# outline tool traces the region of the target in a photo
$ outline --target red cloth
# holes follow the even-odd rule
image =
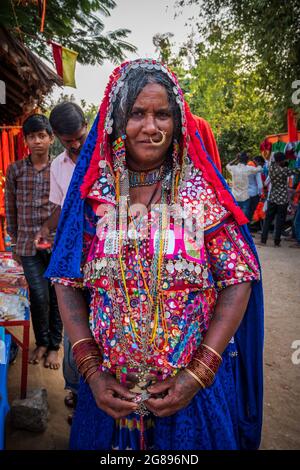
[[[298,204],[300,201],[300,183],[299,183],[296,188],[294,197],[293,198],[293,202],[294,204]]]
[[[221,160],[215,139],[212,131],[208,123],[203,118],[193,115],[193,117],[196,122],[197,128],[202,139],[207,152],[212,159],[217,169],[222,172]]]
[[[267,137],[260,145],[260,148],[261,152],[265,152],[266,151],[270,152],[272,148],[272,143],[268,141]]]
[[[2,152],[2,148],[1,135],[0,137],[0,170],[2,173],[3,175],[3,159]]]
[[[289,142],[295,142],[298,140],[297,133],[297,119],[296,114],[293,109],[289,108],[287,112],[287,116],[288,132]]]
[[[1,170],[0,171],[0,217],[4,217],[5,215],[5,200],[4,193],[5,179]]]
[[[57,73],[59,76],[63,78],[63,70],[62,51],[62,47],[61,45],[54,42],[50,41],[52,48],[53,55],[56,67]]]
[[[9,155],[10,163],[14,162],[15,160],[15,147],[14,136],[16,132],[16,131],[12,129],[8,131],[9,147]]]
[[[2,137],[2,157],[3,167],[3,171],[4,177],[6,174],[6,170],[10,163],[10,158],[9,139],[8,133],[5,129],[4,131],[3,129],[1,139]]]
[[[262,201],[260,201],[257,206],[255,211],[253,215],[253,221],[257,222],[261,220],[264,220],[266,214],[264,210],[264,202]]]
[[[23,132],[21,129],[17,136],[17,160],[20,160],[27,157],[29,154],[30,153],[28,148],[26,144],[25,144]]]

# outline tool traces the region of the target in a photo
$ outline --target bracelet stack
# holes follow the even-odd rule
[[[77,366],[79,372],[83,377],[86,383],[93,374],[97,372],[102,361],[102,356],[99,347],[92,337],[79,340],[73,344],[72,349],[75,362]]]
[[[185,369],[201,386],[203,388],[209,387],[213,382],[217,371],[222,361],[221,356],[213,349],[205,344],[201,344],[187,368]]]

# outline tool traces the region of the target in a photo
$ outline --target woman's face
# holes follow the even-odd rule
[[[126,128],[126,140],[127,160],[130,168],[134,170],[149,170],[157,167],[161,164],[172,141],[174,125],[173,118],[169,105],[167,93],[164,87],[155,83],[150,83],[145,86],[138,96],[133,106]],[[166,132],[166,140],[162,145],[156,146],[151,143],[150,138],[156,142],[162,141],[162,135],[160,131]]]

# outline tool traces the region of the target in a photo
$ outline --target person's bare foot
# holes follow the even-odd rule
[[[58,351],[54,350],[49,350],[45,359],[44,365],[47,369],[48,368],[56,370],[59,369],[60,365]]]
[[[45,355],[47,351],[47,347],[41,346],[37,346],[32,353],[30,358],[29,361],[30,364],[38,364],[40,361]]]

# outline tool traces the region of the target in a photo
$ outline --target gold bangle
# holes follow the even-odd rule
[[[222,358],[220,354],[215,350],[209,346],[203,343],[202,342],[202,346],[206,348],[212,352],[219,357],[222,362]]]
[[[195,374],[187,368],[183,369],[190,374],[201,386],[204,390],[205,386],[201,380],[195,375],[197,374]]]
[[[85,341],[89,340],[93,340],[93,338],[91,337],[87,337],[89,338],[84,338],[77,341],[73,344],[71,349],[73,350],[74,347],[79,344]]]

